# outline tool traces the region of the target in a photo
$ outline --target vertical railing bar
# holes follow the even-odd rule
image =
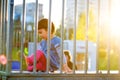
[[[4,8],[3,10],[4,6],[3,4],[4,4],[3,0],[1,0],[1,34],[2,32],[1,36],[3,36],[3,14]],[[3,45],[2,47],[3,43],[3,37],[1,37],[1,54],[3,51]]]
[[[14,40],[13,42],[14,38],[14,22],[13,18],[14,12],[14,0],[10,0],[10,15],[11,13],[10,18],[10,26],[11,26],[10,30],[11,34],[10,32],[11,36],[10,35],[11,40],[11,48],[10,46],[11,50],[10,48],[11,52],[11,56],[10,56],[12,60],[12,52],[13,44]],[[11,65],[10,64],[10,66],[11,66]]]
[[[76,59],[75,61],[76,57],[76,23],[77,25],[76,21],[77,17],[76,19],[77,15],[77,0],[75,0],[74,9],[74,29],[73,27],[74,31],[74,39],[73,52],[73,74],[75,74],[75,69]]]
[[[4,36],[4,43],[3,46],[4,46],[4,54],[6,53],[6,46],[5,45],[6,45],[6,41],[7,39],[6,39],[7,37],[6,37],[7,33],[6,33],[7,27],[6,27],[7,26],[7,10],[8,8],[7,8],[7,3],[8,1],[6,0],[4,4],[5,4],[5,7],[4,7],[4,14],[5,14],[5,18],[4,21],[5,21],[4,23],[6,24],[4,24],[4,28],[3,28],[4,30],[3,30],[4,35],[3,35]],[[5,44],[5,45],[4,44]]]
[[[21,31],[22,29],[21,36],[21,51],[20,55],[21,53],[20,58],[20,72],[22,72],[22,71],[23,65],[22,67],[23,59],[23,55],[24,55],[23,51],[24,47],[23,48],[24,40],[24,34],[25,24],[25,20],[26,8],[26,0],[23,0],[23,4],[22,15],[22,20]]]
[[[3,0],[0,1],[1,2],[0,5],[0,44],[2,44],[2,17],[3,19],[2,14],[3,4]],[[2,46],[0,46],[0,53],[2,53]],[[1,64],[0,67],[1,69]]]
[[[13,23],[13,14],[14,10],[13,12],[14,8],[14,0],[10,0],[10,28],[9,32],[10,30],[9,34],[10,36],[9,37],[9,41],[10,45],[6,47],[10,47],[9,50],[9,58],[10,60],[8,61],[12,61],[12,51],[13,45],[12,47],[13,43],[13,28],[14,30],[13,26],[14,28]],[[11,70],[11,63],[9,63],[9,70]]]
[[[63,61],[63,46],[64,34],[64,12],[65,6],[64,8],[65,4],[64,6],[65,2],[66,1],[62,0],[62,21],[61,34],[61,40],[62,38],[61,45],[61,51],[60,64],[60,73],[62,73],[62,69]]]
[[[0,44],[2,45],[2,15],[3,3],[2,5],[3,0],[1,0],[0,3]],[[0,48],[0,55],[2,52],[2,47],[1,45]],[[0,69],[1,71],[1,67],[2,67],[0,64]]]
[[[6,28],[6,22],[7,18],[6,20],[7,12],[6,14],[7,9],[6,11],[7,7],[6,8],[7,4],[7,1],[5,0],[3,2],[3,24],[2,22],[3,26],[3,42],[2,46],[3,48],[2,52],[5,53],[7,52],[5,52],[5,48],[6,42],[5,44],[6,40],[6,30],[5,32]]]
[[[119,58],[118,61],[118,70],[120,75],[120,49],[119,42],[120,44],[119,40],[120,42],[120,34],[118,32],[119,35],[119,37],[118,35],[116,42],[117,40],[117,45],[118,49],[117,50]],[[120,27],[119,25],[118,27]],[[111,2],[112,4],[112,1]],[[119,2],[120,2],[120,1],[119,0]],[[120,10],[119,9],[119,11],[120,11]]]
[[[15,41],[16,43],[15,38],[15,32],[14,25],[14,21],[13,17],[15,8],[14,4],[14,0],[12,0],[13,2],[12,1],[13,5],[13,15],[12,13],[13,25],[12,23],[13,27],[12,32],[13,30],[12,35],[13,39],[12,40],[12,45],[16,44]],[[16,50],[16,47],[14,46],[11,47],[15,49],[13,50]],[[13,54],[12,53],[12,55],[13,55]]]
[[[100,31],[100,0],[98,0],[98,12],[97,17],[98,15],[97,25],[98,25],[96,29],[97,31],[97,39],[96,52],[96,63],[97,61],[96,66],[96,73],[98,73],[99,65],[98,67],[99,63],[99,55],[98,57],[99,51],[99,43]]]
[[[3,39],[3,21],[6,19],[2,19],[5,17],[3,17],[4,13],[4,1],[2,0],[0,2],[1,2],[0,5],[0,9],[1,7],[0,12],[0,45],[1,43],[0,50],[0,54],[4,53],[3,52],[3,44],[4,46]],[[4,70],[3,67],[5,67],[0,64],[0,70],[3,71]]]
[[[10,43],[10,28],[8,26],[10,26],[10,20],[9,19],[10,19],[10,16],[9,15],[10,15],[10,4],[8,0],[4,0],[4,5],[3,6],[4,6],[4,13],[3,14],[4,15],[4,19],[3,20],[4,20],[4,23],[3,23],[3,45],[2,46],[3,46],[3,54],[6,54],[7,60],[8,61],[8,65],[6,65],[6,67],[5,66],[2,67],[3,71],[6,71],[8,73],[10,72],[9,67],[11,67],[9,66],[10,64],[9,63],[10,62],[10,56],[9,56],[9,53],[10,53],[10,44],[9,43]],[[7,48],[9,46],[9,48]],[[9,52],[7,52],[8,50]],[[8,13],[9,13],[9,14]],[[9,31],[8,30],[9,30]],[[7,41],[8,40],[8,41]],[[6,46],[7,46],[7,47]],[[9,66],[9,67],[8,66]]]
[[[1,45],[2,49],[2,53],[5,53],[4,49],[5,45],[5,30],[4,32],[6,25],[5,27],[6,22],[5,24],[6,20],[6,16],[5,18],[6,14],[5,15],[6,10],[6,0],[3,1],[3,0],[2,1],[2,15],[1,13],[2,17],[2,25],[1,23],[2,27],[2,47]],[[4,67],[2,65],[1,70],[4,71]]]
[[[38,27],[37,29],[38,21],[38,0],[36,0],[35,15],[35,19],[34,28],[35,26],[34,33],[34,44],[35,42],[34,47],[34,67],[33,71],[35,74],[36,70],[36,50],[37,46],[36,48],[37,44],[37,31]]]
[[[4,15],[5,7],[4,9],[5,5],[5,0],[4,1],[2,0],[1,5],[1,14],[2,12],[1,17],[2,21],[1,19],[2,23],[1,21],[1,28],[2,26],[1,31],[2,35],[1,33],[2,37],[1,40],[2,38],[1,42],[2,40],[1,51],[3,54],[4,50],[3,52],[4,48],[4,44],[5,40],[3,40],[4,38],[3,34],[4,36],[3,32],[5,32],[3,30],[5,26],[4,27],[5,21],[5,13]],[[2,72],[4,70],[2,64],[1,67]]]
[[[86,13],[86,47],[85,60],[85,73],[87,73],[88,67],[88,25],[89,21],[88,23],[89,15],[89,0],[87,0],[87,3],[86,8],[87,6]]]
[[[49,0],[49,12],[48,25],[48,33],[47,46],[48,44],[47,51],[47,73],[49,73],[50,60],[50,50],[51,44],[50,46],[51,40],[50,39],[51,33],[50,35],[51,31],[51,11],[52,5],[51,7],[52,3],[52,0]]]
[[[8,62],[6,65],[6,72],[7,74],[10,73],[10,64],[11,58],[10,60],[11,56],[10,58],[11,51],[10,50],[11,45],[10,47],[11,43],[12,38],[11,40],[10,38],[11,34],[10,35],[10,30],[11,26],[10,28],[11,21],[10,20],[11,16],[10,9],[11,8],[10,4],[11,0],[8,0],[7,3],[7,12],[6,10],[7,14],[6,19],[7,17],[6,21],[7,19],[7,35],[6,33],[7,37],[6,40],[7,38],[6,44],[7,48],[6,46],[6,55]],[[4,14],[5,14],[5,13],[4,12]]]
[[[119,68],[118,66],[119,73],[120,75],[120,47],[118,47],[119,43],[118,46],[117,44],[118,50],[117,50],[119,57],[118,64]],[[117,42],[118,44],[120,40],[120,37],[116,38],[118,39]],[[119,34],[119,36],[120,36],[120,35]]]
[[[107,70],[108,68],[107,73],[108,75],[110,72],[110,50],[111,48],[110,43],[111,39],[110,28],[107,30],[109,30],[107,34],[108,35],[108,39],[106,40],[108,40],[107,45],[107,55],[108,59],[107,62],[108,60],[107,65]],[[108,21],[109,19],[108,23],[108,27],[110,27],[110,23],[111,15],[111,9],[110,11],[111,7],[111,0],[109,0],[108,9],[109,17]]]

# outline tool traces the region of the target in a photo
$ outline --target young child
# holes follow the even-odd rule
[[[50,40],[51,38],[50,47],[50,62],[49,71],[54,72],[54,71],[59,69],[60,65],[60,57],[61,51],[60,47],[61,39],[54,34],[55,32],[55,27],[52,21],[51,23],[51,29]],[[41,47],[40,51],[41,49],[46,57],[47,60],[47,52],[48,44],[47,46],[48,34],[49,34],[48,31],[48,19],[44,19],[46,18],[42,19],[38,22],[38,32],[39,36],[43,39],[42,40],[39,44]],[[63,68],[65,72],[69,72],[72,70],[67,66],[67,62],[65,58],[65,57],[62,58],[64,59],[63,62],[64,60],[63,64]]]
[[[42,39],[38,46],[37,45],[38,51],[36,53],[36,63],[37,61],[36,66],[37,71],[45,71],[46,69],[47,52],[47,48],[48,48],[47,44],[48,36],[49,32],[48,34],[48,19],[44,19],[46,18],[42,19],[38,22],[38,33],[39,35]],[[51,42],[50,47],[50,62],[49,71],[52,72],[53,72],[59,69],[60,67],[60,57],[61,51],[60,47],[61,39],[58,37],[54,35],[55,31],[55,27],[53,23],[51,23],[51,32],[50,36],[51,34],[50,39],[51,39],[50,42],[51,40],[50,44]],[[33,69],[33,63],[34,55],[31,56],[27,57],[26,58],[26,59],[28,66],[27,70],[32,71]],[[63,64],[63,68],[65,72],[71,72],[71,69],[67,66],[67,62],[65,58],[65,56],[62,58],[64,59],[63,62],[64,60]]]
[[[64,53],[67,60],[67,64],[70,69],[72,70],[73,68],[73,64],[71,60],[70,52],[68,50],[64,50]],[[77,70],[77,66],[75,64],[75,70]]]

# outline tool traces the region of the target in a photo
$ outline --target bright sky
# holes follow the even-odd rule
[[[102,15],[101,19],[101,23],[103,23],[109,25],[110,25],[111,33],[113,36],[120,36],[120,30],[119,32],[120,28],[120,23],[119,25],[120,21],[120,8],[119,10],[120,7],[119,2],[120,4],[120,0],[111,0],[111,3],[110,5],[112,6],[109,7],[109,2],[110,0],[106,0],[102,1],[101,5],[102,3],[101,10],[101,17]],[[109,12],[109,8],[110,8],[112,8],[110,10]]]
[[[62,10],[62,6],[61,8],[62,4],[62,0],[52,0],[52,9],[51,18],[54,23],[55,23],[55,24],[57,28],[60,24],[61,20],[62,16],[61,18]],[[49,14],[49,1],[51,0],[38,0],[39,2],[39,3],[43,4],[43,14],[45,18],[48,18]],[[14,4],[17,5],[18,4],[22,4],[22,0],[14,0]],[[26,0],[26,3],[30,2],[34,2],[37,0]]]

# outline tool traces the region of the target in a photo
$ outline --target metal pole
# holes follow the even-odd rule
[[[8,19],[7,24],[7,40],[6,45],[7,45],[6,49],[6,53],[8,61],[7,65],[6,66],[6,72],[9,73],[10,73],[11,67],[11,62],[12,58],[11,60],[12,54],[12,46],[13,32],[13,12],[14,0],[8,0],[7,5],[7,21]]]
[[[61,46],[61,52],[60,65],[60,73],[62,73],[62,69],[63,61],[63,46],[64,34],[64,9],[65,9],[64,5],[65,1],[63,0],[62,1],[62,20],[61,33],[61,39],[62,37]]]
[[[0,44],[2,44],[2,20],[3,16],[2,18],[2,13],[3,3],[2,5],[3,0],[0,0]],[[2,52],[2,46],[0,46],[0,55]]]
[[[85,60],[85,73],[87,73],[88,67],[88,28],[89,24],[88,26],[89,21],[88,23],[89,19],[88,21],[89,17],[89,0],[87,0],[86,8],[87,6],[86,13],[86,47]]]
[[[21,33],[21,49],[20,62],[20,72],[22,72],[23,65],[22,67],[23,60],[23,56],[24,52],[23,54],[24,50],[24,45],[23,47],[24,41],[24,34],[25,24],[25,20],[26,8],[26,0],[23,0],[23,5],[22,16],[22,20]]]
[[[73,50],[74,48],[73,53],[73,72],[75,75],[75,69],[76,59],[75,61],[76,57],[76,23],[77,25],[76,21],[77,17],[76,19],[77,15],[77,0],[75,0],[74,9],[74,43]]]
[[[108,28],[107,37],[108,35],[107,42],[107,55],[108,59],[107,62],[108,60],[107,65],[107,70],[108,68],[107,73],[108,74],[110,74],[110,55],[111,45],[110,47],[111,38],[110,27],[109,29],[110,25],[111,13],[111,9],[110,11],[111,7],[111,0],[109,0],[108,8],[109,6],[108,10],[109,14],[109,18],[108,21],[109,19],[108,24]]]
[[[49,0],[49,12],[48,25],[48,34],[47,45],[50,47],[47,47],[47,73],[49,73],[50,60],[50,50],[51,44],[50,46],[51,42],[50,38],[51,34],[51,12],[52,4],[52,0]]]
[[[5,19],[4,14],[5,16],[4,12],[5,10],[4,9],[5,5],[4,7],[5,4],[6,6],[5,1],[1,0],[1,31],[2,35],[1,33],[2,37],[1,40],[2,38],[1,43],[1,52],[4,53],[4,47],[5,43],[3,42],[5,42],[4,37],[4,32],[3,34],[4,30],[3,32],[4,28]],[[4,70],[3,66],[1,64],[1,70]]]
[[[34,23],[35,28],[34,31],[35,29],[34,34],[34,44],[35,42],[34,47],[34,69],[33,70],[35,74],[36,70],[36,52],[37,40],[37,31],[38,27],[37,29],[38,23],[38,0],[36,0],[35,15],[35,25]]]
[[[3,26],[2,30],[3,28],[2,33],[3,34],[2,37],[3,37],[2,44],[2,53],[6,53],[5,50],[6,52],[5,48],[6,42],[6,29],[7,31],[6,27],[7,23],[6,25],[7,21],[6,23],[7,19],[6,18],[7,14],[7,11],[6,13],[7,9],[7,0],[4,0],[3,3],[3,16],[2,14],[3,18],[2,20],[3,22],[2,24]]]
[[[100,0],[98,0],[98,19],[97,23],[98,25],[96,31],[97,29],[97,41],[96,54],[96,73],[98,73],[99,65],[98,67],[99,63],[99,55],[98,57],[99,51],[99,43],[100,31]]]

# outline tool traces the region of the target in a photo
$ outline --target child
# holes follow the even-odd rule
[[[50,37],[51,41],[50,44],[50,62],[49,71],[54,72],[54,71],[59,69],[60,65],[60,57],[61,51],[60,47],[61,39],[58,37],[54,35],[55,31],[55,27],[53,23],[51,21],[51,32]],[[48,33],[49,35],[48,30],[48,19],[44,19],[46,18],[42,19],[38,22],[38,32],[39,36],[43,39],[42,40],[39,44],[41,47],[40,51],[41,49],[46,57],[47,59],[47,49],[48,45],[47,47]],[[71,71],[67,65],[67,63],[65,59],[65,57],[62,58],[64,59],[63,62],[64,60],[63,64],[63,68],[65,71],[66,72],[70,72]]]
[[[53,23],[51,23],[51,32],[50,37],[51,41],[50,44],[51,42],[50,47],[50,62],[49,71],[52,72],[53,72],[59,69],[60,65],[60,56],[61,52],[60,45],[61,39],[58,37],[54,35],[55,31],[55,27]],[[47,49],[48,45],[47,47],[48,33],[49,35],[48,30],[48,19],[41,19],[38,23],[38,33],[39,35],[42,39],[43,40],[39,43],[38,50],[43,51],[39,54],[43,54],[44,54],[46,59],[47,59]],[[67,63],[64,57],[63,68],[65,72],[69,72],[71,71],[67,65]],[[26,57],[28,64],[31,64],[32,67],[33,65],[33,58],[31,57],[30,56],[28,60]],[[41,64],[43,65],[44,68],[45,67],[44,70],[45,72],[46,67],[45,66],[47,65],[45,65],[46,63],[45,59],[43,59],[43,61],[41,60],[40,62],[39,60],[41,59],[36,59],[38,60],[37,62],[41,63],[45,63],[45,64]],[[38,67],[42,65],[37,64],[39,65],[36,64],[37,71],[38,70],[43,70],[41,69],[42,67],[40,68],[38,69],[37,67],[38,65]],[[32,72],[33,67],[31,69],[30,66],[28,66],[28,70],[31,70]],[[45,57],[42,55],[43,58]]]
[[[70,52],[68,50],[64,50],[64,53],[67,60],[67,64],[68,66],[72,71],[73,67],[73,62],[72,64],[71,59]],[[75,70],[77,70],[77,66],[75,64]]]

